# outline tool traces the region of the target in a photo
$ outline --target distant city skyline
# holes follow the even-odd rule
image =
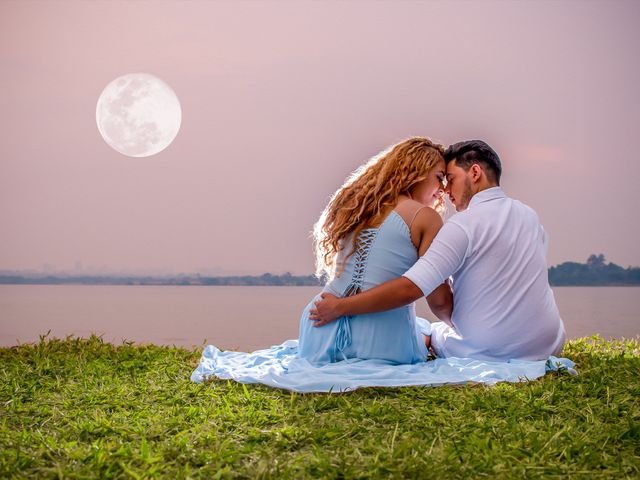
[[[314,271],[310,231],[330,196],[353,170],[389,145],[413,135],[425,135],[445,144],[476,137],[487,141],[503,158],[503,190],[535,209],[550,238],[548,266],[568,261],[584,262],[591,253],[604,253],[609,261],[624,266],[640,266],[640,224],[636,200],[640,178],[635,141],[640,117],[640,61],[638,57],[640,1],[554,2],[441,2],[399,1],[301,2],[55,1],[0,1],[0,98],[4,109],[0,124],[0,270],[55,269],[93,268],[135,272],[180,272],[219,271],[221,275],[275,273],[309,274]],[[173,143],[157,155],[135,159],[120,154],[104,143],[96,124],[96,103],[105,86],[121,75],[137,72],[154,74],[173,89],[183,109],[180,130]]]

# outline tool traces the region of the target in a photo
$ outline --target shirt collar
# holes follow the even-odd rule
[[[502,198],[506,198],[506,195],[502,189],[498,186],[494,187],[488,188],[477,193],[472,197],[470,201],[469,206],[470,207],[476,204],[483,203],[492,200]]]

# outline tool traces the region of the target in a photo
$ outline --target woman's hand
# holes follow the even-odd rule
[[[315,309],[311,309],[309,319],[315,322],[313,327],[319,327],[334,321],[342,315],[339,310],[340,300],[339,298],[329,293],[322,293],[321,296],[322,300],[316,301],[315,304],[316,305]]]

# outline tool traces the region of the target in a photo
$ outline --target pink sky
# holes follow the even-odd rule
[[[0,269],[41,269],[45,263],[58,270],[106,266],[108,270],[228,273],[312,273],[313,263],[309,233],[326,200],[352,170],[386,146],[411,135],[427,135],[446,144],[472,138],[484,139],[496,149],[504,162],[503,189],[536,209],[551,238],[549,261],[551,265],[601,252],[623,266],[640,264],[637,200],[640,175],[637,140],[640,110],[640,4],[636,2],[152,2],[4,1],[0,3],[0,93],[3,109],[0,126]],[[182,126],[173,144],[155,156],[134,159],[117,153],[102,140],[95,123],[96,102],[103,88],[117,76],[142,71],[158,76],[171,86],[182,103]]]

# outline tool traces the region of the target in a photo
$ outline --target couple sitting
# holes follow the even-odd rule
[[[497,154],[483,141],[459,142],[445,150],[424,137],[401,142],[364,165],[335,193],[316,225],[315,234],[319,271],[330,278],[320,297],[313,300],[301,316],[299,355],[315,365],[350,358],[383,359],[399,363],[416,363],[424,360],[429,347],[437,357],[459,357],[486,360],[542,360],[561,352],[565,339],[565,331],[548,281],[546,259],[546,235],[534,211],[520,202],[507,197],[500,187],[501,163]],[[416,316],[413,302],[425,296],[431,310],[441,321],[432,324]],[[440,215],[445,191],[458,211],[444,225]]]
[[[547,279],[545,255],[546,236],[533,209],[507,197],[499,186],[501,163],[495,152],[482,141],[455,143],[446,150],[426,138],[415,137],[399,143],[358,169],[332,198],[316,225],[315,234],[318,271],[330,278],[322,293],[312,300],[301,315],[299,340],[290,340],[270,348],[249,353],[220,350],[209,344],[191,378],[198,383],[210,377],[233,379],[245,383],[258,383],[303,392],[342,392],[366,386],[442,385],[452,383],[514,381],[537,378],[550,369],[572,368],[573,361],[552,358],[562,350],[566,334]],[[414,301],[425,296],[432,312],[442,321],[432,324],[415,316]],[[458,211],[444,225],[441,215],[445,190]],[[430,349],[439,358],[426,363]]]

